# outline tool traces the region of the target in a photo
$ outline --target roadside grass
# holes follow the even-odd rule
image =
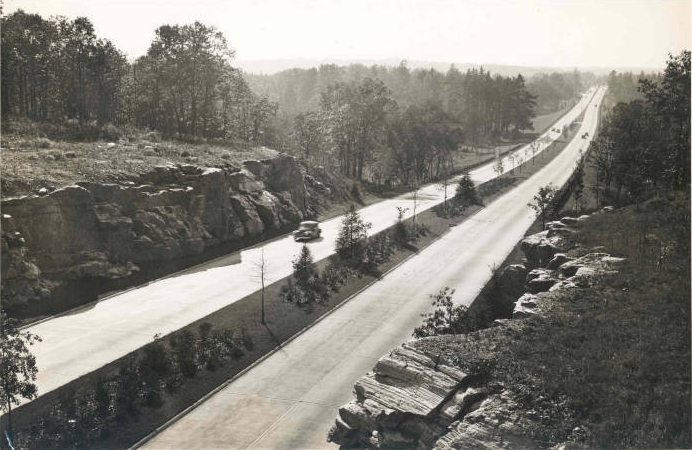
[[[537,116],[532,119],[533,131],[539,134],[543,132],[549,128],[561,117],[573,107],[573,104],[560,110],[550,113]]]
[[[506,327],[496,327],[458,336],[421,340],[416,344],[430,353],[442,351],[442,358],[463,368],[476,370],[480,367],[489,371],[492,380],[510,391],[525,416],[514,425],[543,449],[567,441],[583,444],[588,448],[690,448],[692,440],[690,429],[690,308],[689,195],[680,194],[677,198],[653,200],[647,203],[593,216],[577,226],[576,253],[584,253],[588,248],[601,247],[603,251],[626,258],[618,273],[600,276],[588,287],[564,291],[547,306],[547,316],[510,321]],[[663,261],[650,245],[642,245],[641,236],[667,236],[670,248]],[[685,215],[689,218],[681,224],[678,220]]]
[[[181,164],[195,164],[205,166],[229,166],[241,167],[243,160],[268,158],[277,155],[276,151],[261,147],[255,147],[243,142],[222,143],[218,142],[187,142],[161,139],[158,133],[134,129],[119,132],[110,139],[101,138],[90,142],[84,142],[49,139],[40,125],[24,120],[3,120],[2,158],[3,168],[0,189],[3,198],[11,196],[25,195],[41,188],[60,188],[80,181],[107,182],[111,183],[136,180],[140,174],[151,171],[153,167],[172,163]]]

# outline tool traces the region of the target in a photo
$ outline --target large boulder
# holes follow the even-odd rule
[[[434,360],[406,343],[378,361],[373,372],[359,379],[355,385],[356,400],[339,409],[339,415],[328,437],[330,441],[346,447],[355,446],[386,448],[409,448],[430,447],[449,425],[482,401],[488,394],[485,388],[468,384],[469,375],[438,360]]]
[[[41,270],[30,257],[26,245],[26,241],[22,235],[17,229],[12,216],[8,214],[2,214],[0,245],[1,269],[0,276],[3,309],[11,310],[50,299],[52,285],[42,278]]]
[[[556,270],[562,265],[569,261],[574,259],[570,257],[563,253],[556,253],[553,257],[548,263],[546,267],[551,270]]]
[[[528,264],[532,267],[542,267],[546,265],[560,249],[560,242],[559,238],[550,238],[548,234],[550,230],[546,230],[526,237],[520,242],[520,248],[526,257]]]
[[[258,213],[253,203],[249,199],[244,196],[239,196],[235,195],[230,197],[230,202],[235,213],[239,218],[244,227],[248,235],[257,235],[263,232],[265,228],[265,226]]]
[[[512,264],[501,270],[498,281],[502,292],[507,295],[517,295],[522,292],[523,292],[526,278],[528,272],[526,268],[523,264]]]
[[[581,221],[581,219],[573,217],[567,216],[560,218],[560,222],[568,226],[571,225],[573,225]]]
[[[535,294],[539,292],[543,292],[549,290],[558,280],[554,276],[552,271],[540,268],[532,270],[527,274],[526,281],[526,286],[529,292]]]
[[[242,170],[242,171],[231,174],[228,177],[230,185],[234,191],[241,193],[250,193],[265,190],[265,185],[261,180],[257,180],[253,174],[247,170]]]
[[[611,256],[609,254],[596,252],[597,253],[589,253],[581,257],[564,263],[559,266],[559,272],[564,277],[571,277],[575,275],[580,267],[599,267],[603,266],[603,259]]]
[[[549,230],[565,228],[568,226],[567,225],[561,221],[550,221],[545,223],[545,229]]]
[[[258,179],[263,181],[268,191],[275,192],[287,191],[290,195],[292,203],[297,206],[303,211],[306,206],[306,197],[307,193],[302,174],[298,165],[291,155],[281,154],[274,158],[257,161],[243,161],[244,167]]]
[[[515,302],[515,306],[512,315],[513,318],[523,318],[537,314],[538,301],[538,297],[534,294],[529,293],[525,293]]]
[[[463,419],[448,429],[432,446],[432,450],[452,450],[463,449],[486,450],[500,450],[540,448],[539,443],[532,441],[525,436],[524,429],[531,427],[532,420],[511,397],[509,393],[505,391],[499,394],[491,396],[480,404],[477,409],[468,413]]]
[[[259,192],[249,196],[249,200],[254,206],[266,229],[272,230],[279,229],[282,223],[279,214],[280,207],[278,199],[272,194],[266,191]]]

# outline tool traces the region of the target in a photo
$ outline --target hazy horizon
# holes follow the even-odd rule
[[[308,0],[199,0],[192,5],[186,0],[4,0],[4,14],[8,15],[19,9],[46,17],[60,15],[72,19],[83,15],[93,23],[98,36],[108,39],[132,60],[146,53],[158,27],[164,24],[187,24],[196,20],[215,27],[224,34],[236,54],[233,64],[249,72],[279,71],[288,68],[284,63],[293,61],[297,67],[305,62],[336,61],[352,62],[369,61],[408,61],[411,68],[416,63],[565,69],[603,68],[663,69],[669,53],[678,54],[692,45],[692,0],[568,0],[557,2],[546,0],[511,1],[507,0],[377,0],[326,1]]]
[[[584,66],[580,67],[568,66],[547,66],[511,65],[477,62],[439,61],[411,60],[391,58],[375,59],[338,59],[278,58],[276,59],[268,59],[246,60],[238,59],[234,60],[234,65],[251,74],[268,75],[291,69],[304,69],[317,68],[323,64],[335,64],[341,66],[346,66],[352,64],[361,64],[367,66],[376,65],[394,67],[404,62],[409,69],[434,69],[445,73],[451,65],[462,71],[474,67],[481,67],[495,74],[506,75],[520,73],[525,76],[529,77],[537,73],[546,72],[567,72],[576,69],[583,72],[592,72],[597,75],[607,74],[612,70],[619,72],[629,72],[638,73],[642,71],[648,73],[662,71],[665,67],[664,59],[658,67],[604,67]]]

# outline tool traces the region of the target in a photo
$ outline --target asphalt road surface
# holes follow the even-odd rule
[[[60,316],[29,326],[28,330],[44,339],[33,347],[39,371],[37,381],[40,396],[102,366],[152,341],[154,334],[166,335],[260,289],[256,265],[262,252],[269,265],[265,280],[268,284],[291,274],[291,261],[301,248],[289,235],[240,252],[240,262],[224,265],[216,261],[118,294]],[[392,226],[397,217],[396,206],[408,207],[407,217],[413,213],[414,194],[407,194],[371,205],[360,210],[362,217],[373,224],[371,234]],[[308,244],[316,262],[334,253],[334,243],[342,219],[338,217],[321,224],[323,237]],[[442,202],[443,192],[439,184],[430,184],[419,189],[416,195],[416,210],[420,212]],[[555,124],[554,129],[569,124],[585,109],[590,113],[596,112],[594,107],[586,108],[594,92],[592,88],[576,106]],[[472,179],[478,184],[497,176],[490,163],[471,172]],[[551,142],[559,137],[559,133],[548,131],[537,140],[533,153],[537,155]],[[518,240],[519,232],[515,237],[504,239],[505,232],[498,230],[492,238],[510,245]],[[533,154],[527,145],[513,153],[517,159]],[[506,156],[503,164],[506,172],[515,164]],[[586,141],[576,139],[585,149]],[[565,174],[572,167],[568,164],[564,169]],[[487,264],[482,263],[482,270],[487,270]],[[555,171],[555,176],[562,176],[561,172]],[[519,207],[527,202],[517,201]],[[483,248],[480,252],[491,251]]]
[[[294,340],[224,388],[143,445],[147,449],[317,449],[337,447],[326,442],[326,435],[336,416],[338,407],[351,400],[353,383],[372,368],[379,357],[410,337],[413,329],[421,323],[420,314],[431,310],[429,296],[446,286],[455,288],[454,301],[458,304],[469,304],[490,277],[490,267],[503,261],[534,220],[532,212],[526,205],[541,186],[550,182],[560,186],[567,180],[586,142],[580,136],[587,131],[592,136],[596,129],[598,109],[590,105],[578,134],[559,156],[534,176],[454,228],[450,232],[368,288]],[[598,89],[591,105],[600,103],[605,89]]]

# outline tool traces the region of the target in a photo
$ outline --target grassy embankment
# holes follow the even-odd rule
[[[158,133],[128,128],[122,129],[112,127],[112,135],[99,141],[85,142],[62,140],[52,140],[47,137],[65,130],[54,131],[55,126],[17,119],[9,119],[2,122],[2,175],[1,192],[3,197],[25,195],[43,188],[59,188],[81,181],[88,181],[104,183],[137,180],[141,174],[151,171],[154,167],[171,163],[207,166],[220,166],[229,165],[240,167],[244,160],[268,158],[277,155],[276,151],[261,147],[255,147],[243,142],[223,143],[189,143],[171,140],[163,140]]]
[[[692,443],[690,431],[690,284],[689,195],[679,195],[676,200],[658,199],[639,207],[629,206],[608,214],[597,214],[578,225],[577,246],[570,252],[576,256],[592,248],[626,258],[618,273],[598,277],[590,287],[563,291],[549,303],[547,316],[514,321],[507,327],[490,328],[469,334],[419,341],[422,347],[461,367],[487,367],[492,382],[498,382],[513,395],[524,414],[533,418],[520,431],[544,448],[569,440],[584,444],[589,448],[689,448]]]
[[[198,333],[202,323],[210,323],[215,330],[233,330],[251,338],[251,344],[243,349],[245,356],[223,360],[223,365],[211,371],[200,367],[192,379],[175,389],[162,391],[160,407],[141,406],[141,412],[135,416],[118,421],[113,414],[107,415],[98,434],[87,438],[83,432],[75,436],[65,435],[65,445],[74,445],[75,441],[94,448],[128,447],[143,437],[266,354],[278,348],[303,328],[309,325],[363,287],[376,279],[372,274],[348,279],[346,284],[326,302],[300,307],[279,300],[279,290],[286,280],[282,280],[267,287],[265,294],[266,325],[260,324],[260,292],[253,294],[189,325],[179,332],[163,338],[164,345],[171,347],[171,338],[185,331]],[[35,434],[41,428],[43,433],[56,432],[65,426],[59,423],[75,419],[61,409],[74,409],[73,416],[80,417],[79,407],[93,403],[93,388],[99,380],[114,379],[130,358],[141,359],[143,354],[142,348],[127,357],[115,361],[19,408],[14,414],[15,429],[25,431],[18,433],[18,439],[26,443],[27,449],[38,443],[26,433],[33,425]],[[504,174],[501,181],[483,189],[485,203],[489,202],[545,165],[565,146],[565,142],[559,142],[535,162],[526,162],[520,174],[516,168],[515,174]],[[418,222],[425,225],[428,233],[417,240],[416,246],[423,249],[452,226],[475,212],[481,206],[471,206],[460,217],[442,218],[431,210],[418,215]],[[397,249],[388,262],[379,267],[379,271],[385,272],[413,254],[416,249]],[[50,439],[39,441],[41,445],[58,445],[61,440]],[[79,399],[77,408],[65,406],[69,399]],[[322,271],[328,262],[322,261],[316,265]],[[111,396],[116,395],[111,388]]]
[[[437,355],[443,348],[443,357],[462,367],[488,367],[491,381],[498,382],[511,392],[525,414],[534,418],[522,432],[545,448],[569,440],[594,448],[688,448],[692,445],[690,407],[690,199],[688,191],[619,209],[610,214],[597,214],[576,226],[578,233],[570,254],[578,256],[591,249],[626,258],[618,273],[597,277],[591,287],[563,291],[548,306],[548,316],[515,321],[508,327],[490,328],[468,334],[422,341],[420,345]],[[561,211],[563,215],[593,211],[603,205],[604,191],[595,191],[595,166],[586,162],[583,210],[574,211],[574,198],[570,197]],[[523,255],[516,248],[503,265],[520,262]],[[540,224],[534,224],[529,233],[540,231]]]
[[[444,356],[461,367],[488,367],[491,382],[498,382],[511,392],[525,416],[533,418],[521,432],[545,448],[568,440],[593,448],[688,448],[692,447],[690,373],[690,199],[688,191],[619,209],[611,214],[598,214],[577,225],[578,232],[570,255],[579,256],[590,249],[626,258],[618,273],[598,277],[591,286],[562,292],[549,305],[547,317],[515,321],[508,327],[490,328],[459,336],[439,338],[420,344],[436,354],[443,348]],[[563,206],[560,215],[571,215],[594,211],[613,198],[601,187],[597,191],[595,167],[586,159],[582,207],[575,211],[573,194]],[[523,256],[517,247],[503,265],[520,262]],[[527,234],[540,231],[540,224],[535,223]]]

